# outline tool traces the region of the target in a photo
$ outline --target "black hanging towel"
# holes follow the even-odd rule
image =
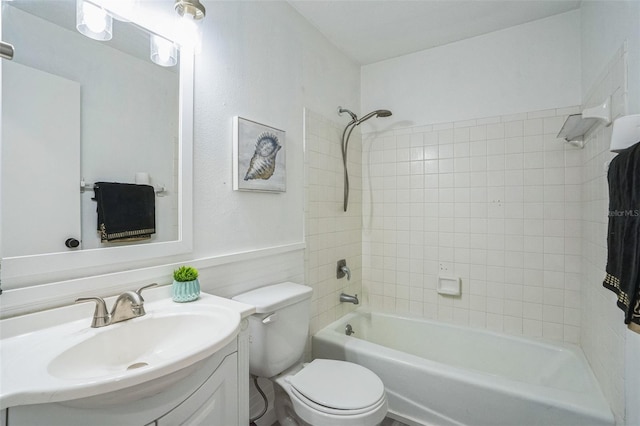
[[[625,322],[631,330],[640,333],[640,142],[620,152],[611,162],[608,173],[609,195],[609,217],[607,243],[608,247],[608,253],[605,279],[603,285],[617,294],[617,305],[625,312]]]
[[[113,241],[126,241],[148,239],[155,233],[155,192],[153,186],[121,183],[95,182],[94,187],[95,201],[97,201],[97,228],[102,242]]]

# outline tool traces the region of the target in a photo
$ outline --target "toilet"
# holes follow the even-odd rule
[[[236,301],[255,306],[257,312],[249,318],[250,347],[249,356],[251,375],[268,378],[274,383],[276,415],[281,426],[371,426],[380,424],[386,415],[388,406],[383,383],[372,371],[353,363],[337,360],[317,359],[305,365],[301,361],[308,335],[312,288],[303,285],[287,282],[259,288],[233,297]]]

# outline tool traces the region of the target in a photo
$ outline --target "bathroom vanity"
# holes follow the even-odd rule
[[[189,303],[173,303],[167,286],[145,292],[147,315],[100,328],[91,328],[91,305],[74,305],[0,321],[2,369],[0,380],[1,426],[30,425],[111,425],[244,424],[248,423],[248,342],[246,317],[254,312],[251,306],[202,293],[200,300]]]

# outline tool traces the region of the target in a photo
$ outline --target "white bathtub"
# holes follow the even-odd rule
[[[480,330],[429,321],[404,318],[392,315],[356,311],[320,331],[313,337],[313,358],[326,358],[350,361],[371,369],[383,380],[387,393],[391,416],[406,423],[415,425],[522,426],[528,425],[561,426],[615,425],[614,419],[584,356],[577,346],[562,344],[552,344]],[[356,333],[349,337],[345,335],[345,327],[349,323]]]

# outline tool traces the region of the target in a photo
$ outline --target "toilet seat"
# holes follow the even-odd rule
[[[290,396],[291,398],[295,398],[306,405],[310,408],[319,412],[340,416],[349,416],[368,413],[377,409],[386,402],[386,397],[382,397],[372,405],[358,409],[352,409],[348,410],[342,409],[338,409],[321,405],[307,398],[292,387],[290,389],[292,394]]]
[[[296,372],[285,373],[276,380],[283,388],[289,396],[295,412],[302,420],[316,426],[368,426],[379,424],[386,416],[388,405],[382,382],[373,372],[359,365],[343,361],[317,359],[308,364],[303,368]]]
[[[290,385],[293,393],[310,406],[318,406],[321,411],[345,414],[351,412],[355,414],[359,412],[365,412],[376,406],[385,395],[384,386],[379,377],[369,370],[357,364],[342,361],[323,359],[316,359],[307,365],[295,375],[287,377],[287,381]]]

